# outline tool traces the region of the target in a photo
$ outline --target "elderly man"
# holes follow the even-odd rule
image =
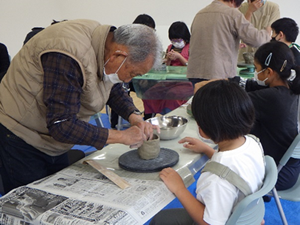
[[[122,82],[129,82],[132,78],[146,73],[154,66],[161,62],[161,45],[153,29],[146,26],[134,24],[121,26],[117,29],[108,25],[102,25],[95,21],[87,20],[72,20],[50,26],[37,34],[24,46],[14,58],[9,69],[0,86],[0,153],[1,163],[0,167],[4,185],[5,192],[14,188],[44,177],[61,169],[68,165],[67,152],[74,144],[95,146],[99,150],[106,144],[117,143],[139,146],[146,139],[153,135],[152,125],[143,121],[131,99],[121,88]],[[88,123],[90,116],[100,111],[107,104],[120,115],[128,120],[132,126],[124,131],[110,130],[94,126]]]

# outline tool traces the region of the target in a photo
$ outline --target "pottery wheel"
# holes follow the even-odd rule
[[[130,151],[125,153],[119,157],[119,166],[125,170],[136,172],[148,173],[149,172],[157,172],[167,167],[171,167],[177,164],[179,160],[179,156],[177,152],[173,150],[165,148],[161,148],[160,152],[157,158],[148,160],[141,159],[138,154],[137,149],[133,150]]]

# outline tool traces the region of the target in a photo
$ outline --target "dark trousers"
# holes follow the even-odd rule
[[[59,156],[50,156],[40,151],[27,143],[12,133],[7,128],[0,124],[0,171],[4,188],[4,192],[6,193],[15,188],[20,186],[25,185],[34,181],[45,177],[61,170],[69,165],[67,153],[63,154]]]
[[[199,82],[206,81],[209,79],[195,78],[188,78],[188,79],[192,84],[194,88],[195,86],[195,84]]]
[[[196,224],[191,217],[184,208],[176,208],[172,209],[166,209],[161,211],[153,217],[153,218],[150,223],[150,225],[162,225],[160,224],[167,225],[196,225]]]
[[[276,184],[275,186],[277,190],[285,190],[291,188],[297,181],[300,171],[300,161],[299,159],[295,159],[291,158],[290,159],[287,163],[281,170],[278,175],[278,179]]]

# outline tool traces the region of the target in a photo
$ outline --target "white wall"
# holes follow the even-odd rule
[[[9,53],[13,57],[19,50],[22,46],[25,37],[32,27],[39,26],[44,27],[49,26],[53,19],[57,20],[68,19],[76,19],[83,18],[96,20],[103,24],[109,24],[117,26],[124,24],[132,23],[135,18],[138,14],[145,13],[151,15],[154,19],[157,25],[156,29],[165,49],[169,43],[168,36],[168,27],[175,21],[183,21],[190,27],[194,16],[199,10],[209,4],[213,0],[186,0],[182,1],[176,0],[119,0],[25,0],[0,0],[1,4],[0,25],[0,42],[4,43],[8,48]],[[300,26],[300,16],[297,5],[299,5],[298,0],[271,0],[280,5],[281,17],[292,17]]]

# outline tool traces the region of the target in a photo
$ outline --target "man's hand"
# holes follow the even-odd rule
[[[148,140],[146,136],[140,128],[136,126],[133,126],[123,131],[113,130],[109,130],[109,134],[108,138],[107,143],[108,144],[118,143],[128,145],[134,147],[140,147],[143,143],[144,140]]]
[[[245,18],[250,22],[251,22],[251,18],[253,13],[263,6],[263,2],[262,4],[261,0],[256,0],[252,2],[250,0],[248,3],[248,7],[247,11],[245,15]]]
[[[159,134],[160,132],[160,131],[159,127],[150,123],[144,121],[142,117],[142,116],[132,113],[129,118],[129,121],[132,126],[136,126],[139,127],[146,137],[146,140],[151,139],[152,139],[153,135],[153,129],[156,129]]]
[[[252,12],[252,13],[256,11],[263,6],[263,2],[262,4],[261,0],[256,0],[252,2],[249,2],[248,5],[248,10]]]

